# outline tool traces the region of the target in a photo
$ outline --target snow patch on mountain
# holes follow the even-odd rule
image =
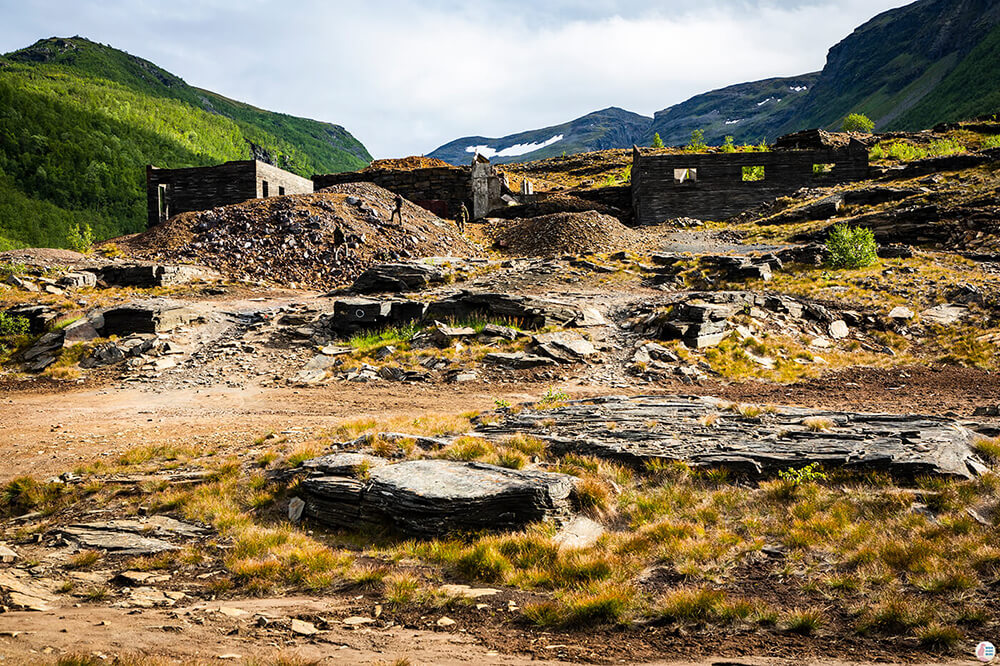
[[[496,157],[513,157],[523,155],[546,147],[564,139],[564,134],[558,134],[543,142],[520,144],[516,144],[500,150],[497,150],[487,145],[472,146],[466,147],[466,152],[471,153],[477,153],[489,159]]]

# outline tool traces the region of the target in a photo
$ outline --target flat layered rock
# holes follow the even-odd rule
[[[150,555],[178,548],[164,538],[172,538],[184,540],[198,538],[209,532],[204,528],[163,516],[154,516],[144,520],[123,519],[72,525],[60,530],[64,538],[76,542],[82,547],[102,550],[125,555]]]
[[[419,263],[391,263],[373,266],[362,273],[352,285],[351,290],[357,293],[366,293],[407,292],[418,291],[434,285],[445,284],[451,272],[441,267]]]
[[[357,527],[364,524],[388,523],[405,533],[427,536],[439,536],[458,531],[519,529],[530,523],[549,518],[565,518],[571,511],[575,479],[571,476],[534,471],[513,470],[486,464],[443,460],[417,460],[382,466],[370,470],[367,478],[361,479],[327,475],[308,478],[302,484],[306,503],[305,514],[320,522],[336,527]],[[333,467],[317,461],[308,466],[318,469],[338,469],[340,460]]]
[[[137,333],[156,333],[168,331],[191,322],[198,318],[198,313],[178,302],[163,300],[159,301],[138,302],[110,309],[104,313],[104,327],[102,331],[104,336],[118,335],[125,336]]]
[[[524,432],[548,441],[551,450],[603,457],[640,468],[653,459],[681,461],[696,467],[719,467],[749,477],[771,477],[781,471],[817,462],[825,468],[887,473],[898,478],[910,479],[922,475],[971,478],[988,469],[972,452],[973,433],[952,420],[938,417],[822,411],[788,407],[746,418],[712,398],[654,397],[622,398],[618,397],[572,403],[563,407],[538,411],[526,409],[494,425],[479,426],[478,431],[493,438]]]

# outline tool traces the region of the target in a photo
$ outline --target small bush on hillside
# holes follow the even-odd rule
[[[842,125],[843,132],[871,133],[875,127],[875,123],[865,115],[856,113],[852,113],[845,118]]]
[[[707,144],[705,142],[704,130],[697,129],[692,131],[691,138],[687,148],[693,152],[702,152],[707,148]]]
[[[29,334],[30,323],[27,318],[15,315],[9,315],[0,311],[0,337],[11,337],[25,335]]]
[[[859,268],[874,264],[877,260],[877,244],[872,231],[868,228],[856,227],[851,227],[846,224],[838,224],[833,228],[826,242],[826,246],[830,253],[828,261],[829,265],[835,268]]]
[[[67,229],[67,243],[72,250],[82,253],[87,253],[91,250],[94,240],[94,234],[89,224],[77,224]]]

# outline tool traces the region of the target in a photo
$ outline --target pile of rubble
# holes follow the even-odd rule
[[[641,237],[614,217],[590,210],[585,212],[559,213],[532,218],[511,220],[509,224],[496,229],[493,238],[495,245],[506,252],[521,256],[549,256],[587,252],[592,253],[608,253],[639,248],[642,243]]]
[[[248,281],[262,281],[309,288],[329,288],[351,282],[374,264],[416,257],[451,255],[472,256],[478,251],[460,235],[454,225],[405,200],[401,222],[391,219],[395,204],[395,194],[370,183],[353,183],[334,186],[317,193],[255,200],[200,212],[182,214],[139,235],[116,239],[117,245],[135,258],[181,260],[210,266],[233,278]]]

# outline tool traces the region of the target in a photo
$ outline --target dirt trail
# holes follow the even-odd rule
[[[43,385],[34,390],[8,390],[0,394],[0,483],[18,475],[53,476],[100,457],[115,455],[137,445],[177,443],[202,443],[221,448],[244,447],[266,432],[290,430],[291,443],[346,421],[365,418],[383,419],[427,413],[453,413],[491,409],[498,397],[514,403],[536,400],[548,389],[548,382],[495,385],[371,384],[338,383],[315,388],[215,387],[170,389],[154,393],[146,388],[85,387],[68,389],[57,385]],[[947,414],[968,418],[977,405],[1000,404],[1000,376],[972,369],[911,367],[894,369],[856,368],[791,385],[774,385],[757,382],[726,383],[710,380],[694,386],[671,380],[622,390],[570,382],[556,384],[577,398],[610,393],[708,395],[735,401],[898,413]]]
[[[344,605],[339,599],[291,597],[203,603],[169,609],[120,609],[90,604],[43,613],[14,612],[0,615],[0,663],[13,665],[51,663],[63,654],[116,656],[121,655],[167,656],[172,660],[197,661],[201,663],[268,663],[282,657],[324,664],[386,664],[404,658],[414,665],[504,664],[509,665],[577,663],[571,661],[540,659],[530,654],[505,654],[491,648],[489,640],[463,631],[424,630],[397,626],[387,629],[354,629],[338,625],[311,638],[293,636],[286,630],[261,639],[267,630],[256,627],[253,618],[261,615],[269,617],[308,616],[338,617],[344,615]],[[698,660],[645,662],[652,666],[788,666],[805,663],[821,666],[847,666],[864,663],[822,659],[810,652],[797,659],[740,656],[723,648],[718,655],[708,654]],[[908,666],[954,666],[971,663],[967,659],[937,662],[908,662]],[[565,647],[553,635],[552,653],[557,654]],[[230,613],[244,611],[239,619],[217,612],[223,607]]]

